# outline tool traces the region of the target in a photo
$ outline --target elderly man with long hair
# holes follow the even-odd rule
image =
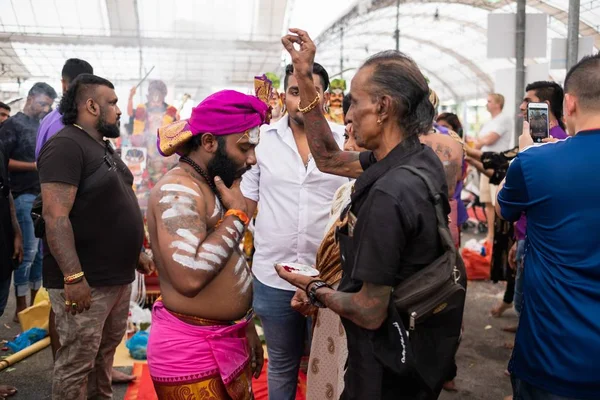
[[[301,96],[298,108],[304,116],[311,153],[321,171],[357,178],[350,207],[343,211],[349,222],[339,229],[336,236],[340,243],[343,268],[342,279],[336,291],[321,279],[291,273],[277,267],[280,276],[305,291],[311,304],[327,308],[340,315],[347,335],[349,353],[342,399],[436,399],[450,368],[458,340],[463,308],[458,308],[443,321],[437,320],[432,324],[419,325],[416,332],[411,330],[411,340],[406,347],[407,337],[401,326],[409,321],[406,315],[400,316],[391,302],[392,289],[415,273],[424,269],[442,254],[442,242],[437,229],[436,211],[427,188],[421,179],[402,167],[415,167],[429,180],[446,215],[449,211],[448,192],[443,165],[432,149],[420,143],[419,135],[430,131],[435,111],[429,99],[429,86],[415,62],[398,51],[385,51],[370,57],[357,72],[351,84],[351,103],[347,118],[352,121],[356,144],[371,151],[361,152],[343,152],[335,142],[324,117],[317,106],[319,97],[314,88],[311,73],[316,47],[306,32],[292,28],[291,33],[281,40],[291,56]],[[445,333],[454,332],[452,351],[447,352],[433,332],[441,328]],[[405,359],[412,359],[413,365],[408,366]]]

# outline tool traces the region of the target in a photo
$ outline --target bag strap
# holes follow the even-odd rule
[[[447,218],[442,202],[443,196],[437,192],[433,184],[427,175],[426,175],[414,166],[406,165],[402,165],[397,167],[409,171],[420,178],[424,182],[426,187],[427,187],[430,199],[435,209],[438,229],[439,236],[446,251],[449,250],[456,251],[448,225]]]
[[[79,193],[83,192],[86,187],[89,187],[99,179],[105,175],[106,171],[103,166],[107,165],[109,170],[111,167],[111,163],[114,163],[114,161],[107,146],[109,146],[109,144],[105,142],[105,154],[100,165],[95,169],[93,173],[81,180],[80,184],[77,191]]]

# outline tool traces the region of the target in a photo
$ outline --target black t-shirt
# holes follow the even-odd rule
[[[0,140],[4,145],[7,158],[25,162],[35,162],[35,152],[37,133],[40,123],[38,119],[32,118],[20,112],[5,121],[0,130]],[[36,195],[40,193],[40,183],[37,171],[25,171],[23,172],[11,171],[9,175],[12,194],[15,198],[22,194],[32,194]]]
[[[5,156],[4,148],[0,141],[0,280],[10,279],[13,270],[16,266],[16,262],[12,258],[14,242],[14,233],[12,223],[9,198],[8,165],[8,160]]]
[[[87,280],[91,286],[113,286],[127,284],[133,281],[135,270],[143,243],[144,232],[142,215],[132,188],[133,176],[118,155],[107,145],[101,144],[81,130],[73,126],[67,126],[47,142],[40,154],[38,162],[41,183],[64,183],[79,187],[84,180],[92,175],[92,182],[86,181],[82,191],[78,191],[70,216],[75,239],[77,253]],[[44,286],[50,288],[63,288],[63,275],[44,238]]]
[[[428,147],[421,144],[416,137],[406,139],[389,153],[384,159],[378,162],[371,152],[360,153],[360,161],[365,171],[356,181],[349,220],[356,218],[352,228],[348,227],[348,237],[346,242],[350,251],[343,251],[343,275],[338,290],[344,292],[359,292],[364,282],[393,287],[411,275],[433,262],[442,252],[441,242],[438,235],[436,214],[427,189],[422,180],[409,171],[396,168],[401,165],[411,165],[426,173],[439,193],[448,193],[443,166],[434,152]],[[375,358],[370,340],[372,332],[358,326],[349,320],[341,318],[346,329],[349,353],[344,399],[365,398],[381,399],[420,398],[420,389],[413,379],[405,377],[397,377],[385,370]],[[447,213],[449,209],[446,194],[445,198]]]

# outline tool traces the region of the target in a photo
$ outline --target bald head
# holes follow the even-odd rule
[[[582,111],[600,111],[600,52],[596,55],[584,57],[581,61],[571,68],[565,79],[564,92],[577,98],[579,106]]]

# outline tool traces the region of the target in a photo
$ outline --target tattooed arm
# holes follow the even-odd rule
[[[43,217],[45,222],[46,236],[50,252],[55,259],[64,276],[72,275],[81,272],[81,265],[76,251],[74,235],[71,223],[69,217],[77,192],[77,187],[75,186],[63,183],[43,183],[41,186],[42,191],[43,211]]]
[[[22,232],[19,225],[16,213],[16,208],[14,203],[14,199],[11,192],[10,194],[9,192],[9,203],[11,218],[11,222],[15,236],[22,236]]]
[[[9,205],[11,217],[11,224],[13,228],[14,235],[13,244],[13,259],[16,259],[20,264],[22,261],[24,252],[22,232],[18,221],[16,213],[16,209],[13,197],[11,192],[9,192]]]
[[[369,283],[364,283],[360,291],[356,293],[348,293],[340,292],[327,288],[322,288],[316,291],[316,298],[337,314],[345,318],[350,320],[357,325],[365,329],[374,330],[378,329],[387,317],[387,311],[392,289],[390,286],[382,286]]]
[[[160,252],[163,268],[175,290],[187,297],[193,298],[216,277],[224,269],[243,236],[244,226],[236,216],[227,216],[215,230],[208,234],[206,222],[207,218],[206,201],[199,188],[190,177],[173,177],[153,189],[150,200],[157,227],[157,240],[152,243],[153,252]],[[228,207],[246,211],[244,199],[235,183],[229,190],[239,196],[236,205]],[[227,203],[224,196],[223,201]]]
[[[462,143],[459,142],[451,137],[451,136],[439,133],[429,133],[420,137],[420,141],[424,144],[432,148],[442,163],[444,167],[448,189],[448,194],[450,198],[453,197],[458,182],[461,178],[462,172],[462,164],[464,151]]]
[[[9,171],[23,172],[30,171],[36,171],[37,167],[35,162],[30,162],[20,161],[12,159],[10,159],[8,165]]]
[[[353,178],[357,178],[363,171],[359,158],[359,152],[346,152],[341,150],[334,139],[330,128],[323,114],[321,107],[317,106],[310,111],[304,114],[304,125],[310,150],[317,166],[322,172]],[[317,95],[312,76],[312,71],[316,49],[315,45],[306,32],[294,29],[289,30],[296,35],[287,35],[281,40],[284,46],[291,56],[300,93],[300,104],[305,107],[313,102]],[[300,44],[300,50],[294,49],[294,43]]]

